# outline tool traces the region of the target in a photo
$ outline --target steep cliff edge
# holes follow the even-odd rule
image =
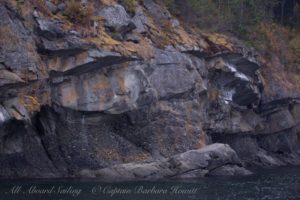
[[[94,8],[87,24],[83,25],[68,17],[66,10],[71,7],[67,2],[56,5],[47,0],[43,6],[32,7],[37,2],[33,0],[17,6],[15,1],[0,1],[0,164],[0,177],[68,177],[77,175],[84,170],[97,170],[125,163],[158,162],[174,155],[201,148],[216,142],[229,144],[234,149],[244,166],[275,166],[300,163],[300,85],[280,84],[288,81],[286,76],[282,76],[282,82],[275,81],[280,76],[271,69],[259,64],[254,50],[246,47],[239,41],[219,34],[209,36],[186,30],[163,8],[148,0],[135,5],[134,11],[112,1],[87,1],[79,4],[86,12],[90,7]],[[229,164],[223,161],[224,167]],[[234,165],[239,166],[237,160]]]

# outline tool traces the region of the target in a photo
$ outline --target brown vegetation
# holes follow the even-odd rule
[[[65,14],[69,20],[75,23],[83,25],[89,25],[90,20],[91,20],[94,15],[94,11],[93,7],[89,6],[86,8],[83,7],[81,2],[80,1],[70,0],[66,2]]]
[[[11,29],[6,26],[0,26],[0,45],[4,48],[8,50],[15,50],[17,47],[19,42],[19,38],[11,31]]]

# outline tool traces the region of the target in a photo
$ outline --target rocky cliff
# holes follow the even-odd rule
[[[66,17],[68,2],[63,3],[47,1],[2,1],[0,3],[0,166],[0,177],[69,177],[79,175],[87,175],[94,171],[99,175],[116,173],[139,166],[154,165],[166,169],[175,162],[177,171],[167,172],[161,177],[178,176],[188,171],[202,168],[200,174],[218,174],[215,169],[228,173],[228,166],[239,175],[240,167],[293,165],[300,164],[300,86],[290,82],[288,72],[283,72],[284,65],[272,68],[259,64],[257,52],[236,39],[217,34],[201,34],[183,26],[162,7],[149,0],[136,3],[134,11],[113,1],[81,1],[82,10],[93,7],[92,16],[85,25]],[[231,146],[222,147],[212,143],[225,143]],[[162,168],[156,168],[153,173],[157,173]],[[198,162],[197,168],[191,163]]]

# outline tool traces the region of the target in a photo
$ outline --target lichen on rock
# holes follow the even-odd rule
[[[115,1],[86,1],[84,5],[79,2],[80,9],[94,8],[86,23],[75,22],[63,13],[66,7],[57,3],[41,5],[35,9],[29,7],[30,1],[24,2],[23,8],[18,8],[12,1],[0,1],[0,145],[0,177],[72,177],[76,175],[112,178],[118,177],[118,173],[123,173],[124,178],[133,179],[174,177],[179,178],[193,178],[208,175],[244,175],[250,173],[243,167],[254,166],[274,166],[300,163],[300,143],[299,126],[300,106],[298,87],[291,84],[285,71],[282,79],[271,70],[260,63],[254,50],[241,45],[242,41],[220,34],[204,34],[188,28],[174,17],[163,7],[150,0],[146,0],[135,4],[135,13],[130,13],[121,5]]]

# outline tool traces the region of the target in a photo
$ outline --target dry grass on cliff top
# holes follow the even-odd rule
[[[300,35],[296,31],[288,29],[288,28],[274,23],[270,24],[266,23],[262,23],[254,27],[250,37],[251,41],[251,44],[257,48],[260,54],[259,60],[262,66],[261,71],[264,78],[265,83],[265,91],[271,94],[277,92],[275,88],[270,88],[272,82],[285,87],[287,90],[295,96],[298,96],[297,92],[299,92],[300,86]]]
[[[94,0],[87,1],[87,8],[83,8],[79,1],[71,0],[63,0],[66,4],[66,9],[63,15],[59,13],[54,16],[45,5],[45,0],[29,0],[18,6],[14,0],[7,0],[14,6],[18,7],[29,23],[29,16],[32,14],[34,6],[46,18],[51,20],[55,19],[65,21],[63,26],[66,31],[75,30],[79,32],[84,36],[83,40],[95,45],[99,48],[104,48],[116,51],[127,56],[137,56],[148,60],[154,56],[152,46],[155,46],[159,48],[164,48],[169,45],[173,46],[175,49],[179,45],[191,48],[196,47],[210,51],[210,45],[214,43],[214,47],[223,47],[213,49],[231,50],[231,44],[224,42],[224,37],[219,35],[203,37],[196,33],[187,33],[182,26],[173,27],[170,19],[166,18],[162,19],[152,15],[142,6],[140,1],[134,2],[130,0],[120,2],[127,8],[127,11],[132,12],[138,7],[142,8],[147,17],[150,24],[146,37],[150,38],[153,43],[151,45],[144,35],[138,34],[140,38],[140,42],[138,43],[119,41],[113,39],[110,35],[106,33],[104,27],[105,19],[103,18],[94,16],[94,10],[99,9],[105,6],[110,6],[115,4],[118,2],[111,0],[94,1]],[[98,23],[98,27],[92,27],[90,22],[96,22]],[[51,2],[57,5],[61,1],[51,0]]]

